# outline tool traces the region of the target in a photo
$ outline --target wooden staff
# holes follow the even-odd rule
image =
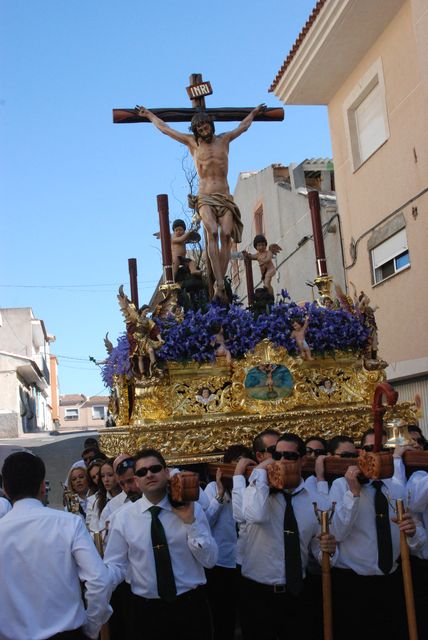
[[[323,604],[323,634],[324,640],[333,640],[332,621],[332,609],[331,586],[331,577],[330,556],[328,552],[322,551],[322,582]],[[322,534],[329,534],[329,511],[321,511],[321,526]]]
[[[332,621],[332,608],[331,585],[331,576],[330,557],[329,553],[322,551],[322,582],[323,604],[323,636],[324,640],[333,640]],[[330,510],[318,510],[316,501],[313,503],[315,514],[321,525],[321,535],[329,534],[329,524],[334,514],[336,503],[333,502]]]
[[[400,530],[400,548],[402,564],[402,569],[406,608],[408,626],[409,640],[418,640],[418,636],[412,578],[408,544],[405,532]],[[396,510],[398,523],[401,523],[404,513],[404,506],[402,498],[396,501]]]
[[[102,559],[104,555],[104,548],[103,543],[102,532],[93,532],[93,537],[94,543]],[[100,640],[110,640],[110,634],[108,621],[102,625],[100,632]]]

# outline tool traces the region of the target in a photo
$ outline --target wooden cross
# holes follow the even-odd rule
[[[189,78],[190,86],[186,89],[192,104],[192,108],[155,108],[149,110],[165,122],[190,122],[197,112],[204,111],[212,116],[214,121],[242,121],[253,109],[252,107],[246,108],[206,108],[205,101],[205,96],[212,94],[211,83],[202,80],[202,74],[191,74]],[[140,116],[136,107],[132,109],[113,109],[113,123],[144,123],[151,122],[146,118]],[[284,110],[280,108],[267,108],[253,119],[259,121],[282,121],[284,117]],[[136,262],[130,265],[131,288],[133,301],[138,307],[138,293],[136,281]],[[207,266],[210,296],[213,294],[212,284],[214,280],[209,260]],[[169,226],[167,218],[168,230]]]
[[[223,108],[205,108],[205,95],[210,95],[211,87],[210,82],[203,82],[201,74],[192,74],[189,79],[190,85],[187,90],[192,103],[192,108],[158,108],[150,109],[153,113],[166,122],[190,122],[195,113],[202,110],[205,111],[212,116],[214,121],[241,121],[254,109],[250,107],[236,108],[221,107]],[[137,109],[113,109],[113,123],[145,123],[150,122],[148,119],[140,116]],[[255,117],[255,121],[282,121],[284,118],[284,110],[281,108],[267,108],[264,112]]]

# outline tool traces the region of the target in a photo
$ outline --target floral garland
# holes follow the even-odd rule
[[[309,315],[309,326],[305,337],[314,355],[323,356],[333,353],[337,350],[355,352],[363,351],[367,344],[369,331],[362,323],[358,316],[341,309],[328,310],[313,303],[307,303],[302,307],[291,301],[286,291],[282,291],[282,300],[271,307],[270,312],[255,317],[252,312],[237,305],[231,305],[227,308],[213,303],[204,311],[188,311],[181,323],[173,319],[157,321],[165,344],[156,353],[158,361],[197,362],[201,363],[215,361],[215,336],[220,325],[223,329],[226,344],[233,358],[239,358],[252,349],[263,339],[268,338],[274,345],[283,347],[292,355],[297,355],[296,341],[291,337],[292,323],[296,320],[303,323],[305,317]],[[129,346],[126,334],[122,334],[102,370],[104,385],[112,387],[114,374],[131,375],[129,359]]]
[[[118,338],[116,347],[113,347],[105,363],[101,368],[101,375],[103,382],[106,387],[112,388],[114,383],[113,375],[125,375],[129,377],[131,376],[131,366],[129,358],[129,342],[126,333],[122,333]]]

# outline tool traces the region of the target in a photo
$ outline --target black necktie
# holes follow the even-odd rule
[[[155,562],[157,581],[158,593],[160,598],[168,602],[173,602],[176,598],[176,586],[171,561],[169,550],[164,528],[159,518],[159,514],[162,508],[154,506],[149,508],[152,517],[151,528],[151,535]]]
[[[286,507],[284,517],[284,544],[286,581],[287,591],[295,595],[299,595],[303,587],[303,581],[302,566],[300,544],[299,531],[297,522],[292,504],[292,498],[294,494],[284,493]]]
[[[383,481],[376,480],[371,483],[376,492],[374,500],[376,519],[377,542],[378,550],[378,565],[381,571],[385,574],[389,574],[392,568],[393,562],[393,554],[391,532],[389,514],[388,500],[382,491]]]

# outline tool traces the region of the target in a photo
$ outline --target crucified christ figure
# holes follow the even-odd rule
[[[239,210],[232,198],[227,180],[229,143],[248,129],[256,116],[266,109],[265,105],[261,104],[250,112],[234,130],[216,135],[213,121],[210,115],[203,111],[196,113],[191,122],[191,134],[182,133],[173,129],[149,110],[137,105],[139,115],[148,119],[163,133],[187,146],[193,158],[199,179],[199,192],[195,199],[195,210],[202,220],[207,236],[207,250],[215,280],[214,287],[214,296],[223,302],[227,300],[224,281],[230,257],[232,240],[238,244],[241,240],[243,227]]]

